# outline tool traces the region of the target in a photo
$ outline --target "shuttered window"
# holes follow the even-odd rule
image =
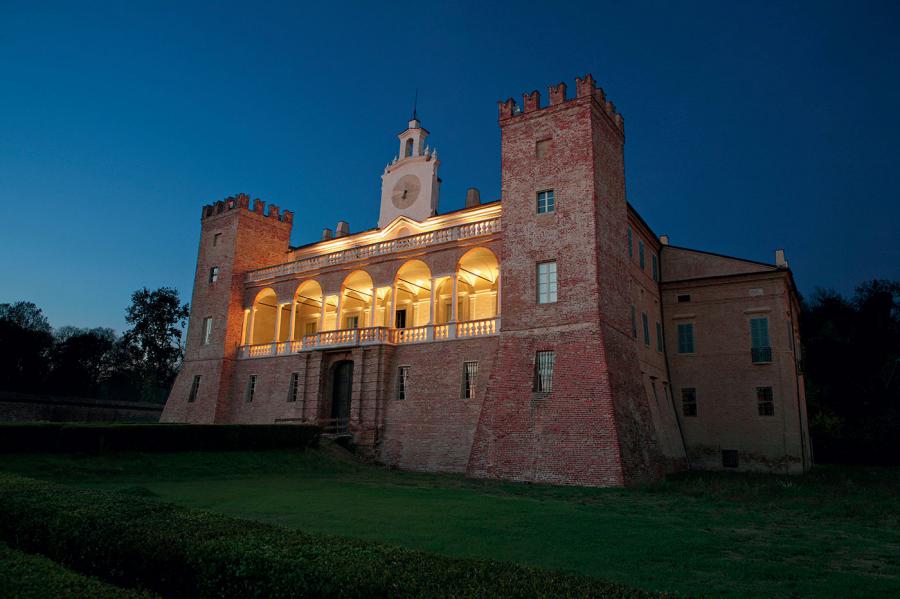
[[[663,334],[662,327],[661,323],[657,322],[656,325],[656,343],[657,351],[662,352],[664,348],[663,347]]]
[[[697,417],[697,409],[696,388],[682,388],[682,401],[683,415],[686,417]]]
[[[695,353],[694,334],[694,327],[693,323],[685,323],[677,325],[678,347],[678,353],[684,354]]]
[[[774,399],[772,387],[757,387],[757,403],[759,416],[774,416]]]
[[[641,320],[642,318],[643,340],[645,345],[648,346],[650,345],[650,332],[649,328],[648,317],[646,313],[642,311]]]

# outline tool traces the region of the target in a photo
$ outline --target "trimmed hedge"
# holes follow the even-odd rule
[[[582,576],[497,562],[456,559],[363,541],[307,533],[112,492],[81,489],[0,473],[0,537],[26,550],[41,553],[87,575],[100,576],[119,586],[148,588],[166,597],[280,598],[285,597],[592,597],[637,598],[652,595],[624,586]]]
[[[150,599],[156,596],[145,592],[119,588],[93,578],[89,578],[69,570],[42,556],[27,554],[10,548],[0,542],[0,597],[7,599],[83,598],[100,599]]]
[[[305,424],[275,425],[199,425],[177,424],[90,424],[35,423],[31,424],[0,424],[0,453],[25,452],[77,452],[132,451],[156,452],[169,451],[208,451],[285,449],[292,448],[302,449],[317,444],[320,432],[319,426]]]

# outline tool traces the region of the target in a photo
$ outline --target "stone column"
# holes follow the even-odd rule
[[[449,337],[456,338],[458,311],[458,272],[453,274],[452,286],[451,313],[451,323],[449,333]]]
[[[325,323],[326,301],[326,297],[323,293],[320,297],[320,314],[317,333],[323,332]]]
[[[248,329],[248,345],[252,345],[254,337],[254,322],[257,309],[255,305],[251,310],[250,313]]]
[[[342,315],[341,315],[343,295],[344,293],[342,288],[338,296],[338,300],[336,310],[336,316],[334,330],[340,330],[341,328]]]
[[[392,287],[392,291],[389,318],[386,325],[390,328],[395,328],[396,320],[397,287],[397,284],[395,280]]]
[[[298,304],[295,298],[292,302],[292,305],[289,323],[289,331],[287,340],[290,342],[294,341],[295,333],[296,313]]]
[[[248,334],[249,330],[249,324],[251,309],[244,309],[242,328],[241,340],[243,345],[249,344],[249,338]]]
[[[277,353],[277,344],[279,343],[282,314],[283,304],[278,304],[276,301],[276,311],[275,326],[273,344],[275,351],[272,353]]]
[[[376,300],[376,288],[373,286],[370,290],[370,301],[369,306],[366,317],[366,321],[364,325],[369,328],[374,326],[374,319]]]

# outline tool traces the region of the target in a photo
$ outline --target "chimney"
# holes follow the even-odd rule
[[[349,225],[346,221],[340,220],[336,226],[335,237],[341,237],[349,235]]]
[[[321,240],[323,241],[332,239],[334,236],[333,231],[329,228],[324,228],[322,234],[322,236]]]
[[[785,258],[785,254],[783,249],[777,249],[775,252],[775,263],[778,268],[784,269],[788,268],[788,263]]]
[[[661,244],[665,246],[669,245],[669,236],[667,235],[661,235],[659,238]]]
[[[467,191],[466,196],[466,200],[465,204],[466,208],[468,208],[480,205],[480,193],[478,189],[473,187],[469,187]]]

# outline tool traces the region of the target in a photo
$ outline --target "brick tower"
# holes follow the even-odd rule
[[[237,347],[243,343],[244,329],[244,276],[247,271],[283,261],[289,247],[293,216],[290,211],[279,212],[279,207],[270,204],[266,213],[264,202],[258,199],[252,201],[244,193],[203,207],[201,215],[201,232],[184,361],[162,415],[161,422],[181,422],[210,423],[228,421],[228,402]]]
[[[538,91],[523,95],[522,111],[511,99],[499,103],[499,124],[501,129],[503,230],[501,277],[503,284],[502,326],[497,360],[477,428],[468,469],[470,475],[564,484],[615,486],[653,479],[662,474],[663,464],[644,392],[635,344],[630,334],[629,274],[626,235],[628,221],[624,173],[624,121],[589,75],[577,81],[576,98],[567,99],[564,82],[549,88],[550,105],[542,108]],[[539,381],[540,360],[553,360],[552,385],[548,392]],[[550,272],[555,273],[553,297],[548,297]]]

